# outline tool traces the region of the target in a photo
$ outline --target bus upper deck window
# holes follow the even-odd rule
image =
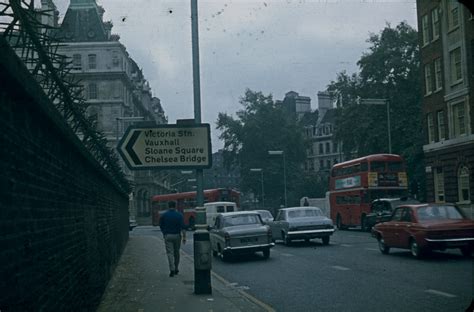
[[[385,171],[385,162],[377,161],[372,161],[370,164],[370,171],[375,172],[381,172]]]
[[[389,162],[388,165],[388,171],[394,172],[398,172],[403,170],[403,163],[401,162]]]

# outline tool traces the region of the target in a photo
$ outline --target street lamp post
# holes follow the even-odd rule
[[[142,121],[146,118],[142,116],[137,116],[135,117],[116,117],[116,139],[117,143],[119,139],[119,121]]]
[[[251,168],[250,171],[253,172],[260,172],[261,174],[261,183],[262,203],[262,207],[265,207],[264,196],[264,186],[263,169],[261,168]]]
[[[358,98],[358,102],[359,104],[370,105],[386,105],[387,109],[387,124],[388,136],[389,154],[391,154],[392,153],[391,138],[390,115],[390,102],[388,99],[368,98],[366,99]]]
[[[276,150],[278,151],[268,151],[268,154],[271,155],[282,155],[283,163],[284,184],[284,199],[285,207],[287,207],[287,191],[286,172],[286,164],[285,155],[284,151],[280,150]]]

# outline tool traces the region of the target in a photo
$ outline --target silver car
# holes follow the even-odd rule
[[[265,259],[268,259],[270,255],[270,250],[274,245],[269,226],[265,225],[257,212],[247,211],[223,213],[217,216],[214,226],[210,230],[210,237],[212,252],[214,256],[220,256],[222,260],[226,261],[232,255],[246,254],[261,251]]]
[[[334,227],[331,219],[327,218],[319,207],[298,207],[284,208],[280,209],[278,214],[274,221],[267,223],[271,226],[272,235],[274,240],[279,239],[283,241],[286,245],[290,244],[292,240],[303,239],[308,242],[311,238],[321,238],[324,245],[329,245],[330,237],[334,232]]]

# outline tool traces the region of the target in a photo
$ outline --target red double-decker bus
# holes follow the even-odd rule
[[[392,154],[375,154],[344,162],[334,165],[331,171],[329,190],[330,212],[331,219],[334,221],[338,229],[357,226],[364,228],[366,214],[370,212],[370,204],[374,199],[383,198],[394,198],[408,196],[408,183],[404,160],[401,156]]]
[[[187,192],[156,195],[152,197],[152,222],[153,226],[158,226],[159,222],[160,214],[168,208],[168,201],[174,201],[177,203],[177,210],[183,213],[185,225],[189,228],[194,228],[196,219],[196,214],[195,210],[196,204],[196,191],[191,192]],[[204,190],[204,203],[221,201],[234,202],[236,203],[237,207],[240,207],[240,192],[232,189],[220,188],[212,189]]]

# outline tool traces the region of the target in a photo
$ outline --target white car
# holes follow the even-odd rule
[[[212,252],[214,256],[220,256],[223,261],[227,260],[230,256],[249,253],[262,252],[265,259],[269,258],[270,254],[270,249],[275,245],[272,241],[271,231],[269,226],[265,225],[257,212],[249,211],[222,213],[217,216],[214,226],[210,229],[210,237]]]
[[[268,223],[271,227],[273,239],[281,239],[286,245],[290,244],[292,240],[303,239],[308,242],[311,238],[321,238],[324,245],[329,244],[330,236],[335,232],[332,220],[325,216],[320,208],[316,207],[298,207],[284,208],[280,209],[278,214],[274,221]]]

